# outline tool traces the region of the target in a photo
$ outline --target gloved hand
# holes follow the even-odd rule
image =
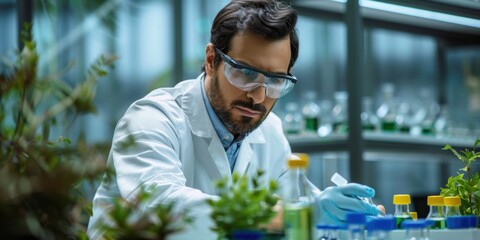
[[[372,198],[375,194],[375,190],[365,185],[354,183],[349,183],[343,186],[327,187],[322,193],[316,197],[316,206],[318,215],[316,219],[317,223],[340,225],[346,223],[346,214],[349,212],[360,212],[364,213],[368,216],[371,215],[376,216],[380,212],[375,205],[368,204],[357,197],[363,197]]]

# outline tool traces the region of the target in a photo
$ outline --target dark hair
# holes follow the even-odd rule
[[[290,58],[289,68],[293,67],[298,55],[299,46],[297,34],[295,28],[297,20],[297,12],[292,8],[279,1],[273,0],[233,0],[223,8],[216,16],[212,25],[211,32],[211,38],[210,42],[217,48],[223,52],[228,53],[232,37],[238,33],[249,32],[256,34],[270,40],[278,40],[290,35],[291,60]],[[214,61],[216,67],[222,58],[217,54]],[[206,70],[202,66],[202,71]]]

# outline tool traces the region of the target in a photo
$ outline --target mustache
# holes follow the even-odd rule
[[[246,102],[239,100],[235,100],[237,101],[232,102],[232,105],[234,105],[248,108],[254,111],[257,111],[262,113],[266,113],[267,110],[266,109],[263,105],[259,104],[255,104],[252,102]]]

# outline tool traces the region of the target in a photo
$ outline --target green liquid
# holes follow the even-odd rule
[[[404,126],[400,126],[399,131],[403,133],[409,133],[410,131],[410,127],[407,125],[402,125]]]
[[[335,133],[348,133],[348,125],[346,123],[342,122],[335,122],[332,124],[332,128]]]
[[[364,124],[362,125],[362,129],[366,131],[371,131],[375,130],[375,125],[368,123],[369,124]]]
[[[307,131],[314,131],[316,132],[318,128],[318,119],[316,118],[305,118],[305,123],[306,123],[305,127]]]
[[[286,133],[290,135],[290,134],[294,135],[292,134],[298,134],[301,132],[299,130],[293,129],[289,129],[291,130],[287,130]]]
[[[434,221],[433,225],[431,225],[431,229],[442,229],[446,228],[446,220],[443,218],[431,218],[429,219]]]
[[[389,131],[391,132],[396,130],[396,123],[394,121],[390,122],[391,121],[386,121],[381,123],[381,127],[383,131]]]
[[[286,240],[309,240],[313,239],[312,231],[313,227],[312,222],[312,213],[313,211],[311,206],[303,204],[298,204],[294,205],[286,205],[284,213],[284,220]]]
[[[423,127],[422,130],[422,134],[427,135],[432,135],[433,133],[433,129],[430,127]]]
[[[396,225],[397,229],[401,229],[401,223],[405,220],[410,220],[413,218],[410,216],[395,216],[396,220]]]

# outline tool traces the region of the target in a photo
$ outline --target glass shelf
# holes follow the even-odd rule
[[[444,146],[448,144],[455,148],[459,149],[472,148],[475,140],[475,137],[444,137],[428,136],[424,135],[414,136],[406,134],[395,133],[365,132],[363,135],[366,152],[410,152],[415,153],[438,154],[442,155],[447,154],[451,155],[450,151],[445,151],[441,150]],[[348,151],[348,135],[344,134],[333,134],[328,136],[322,137],[315,135],[288,135],[287,138],[291,145],[292,151],[301,152]]]

